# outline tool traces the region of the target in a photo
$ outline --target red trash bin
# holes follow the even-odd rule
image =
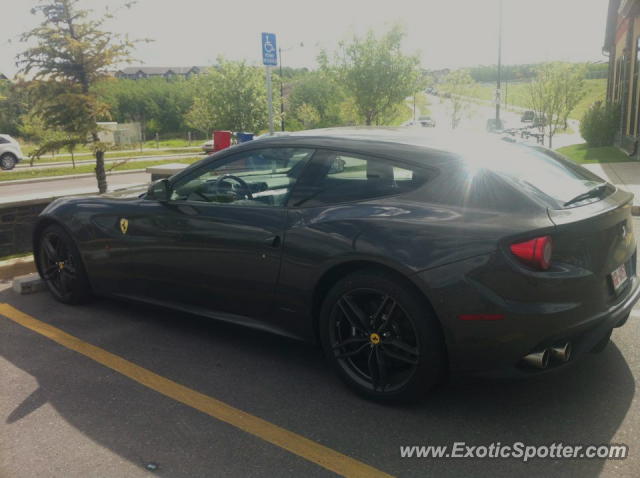
[[[214,151],[218,151],[222,150],[231,146],[231,131],[214,131],[213,134]]]

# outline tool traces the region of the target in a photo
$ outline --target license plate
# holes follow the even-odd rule
[[[626,269],[624,264],[622,264],[611,273],[611,277],[614,289],[616,292],[626,283],[627,279],[627,274]]]

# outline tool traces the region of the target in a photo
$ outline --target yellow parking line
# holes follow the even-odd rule
[[[36,319],[7,304],[0,304],[0,314],[21,325],[93,360],[139,383],[164,395],[282,448],[341,476],[369,478],[392,476],[366,464],[248,413],[168,379],[105,350],[85,342],[57,328]]]

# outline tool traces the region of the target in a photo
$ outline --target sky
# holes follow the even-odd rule
[[[239,2],[208,0],[139,0],[133,8],[120,10],[116,19],[107,25],[110,30],[136,38],[149,38],[155,41],[139,45],[134,53],[137,63],[149,66],[185,66],[214,64],[218,56],[257,64],[261,61],[260,32],[276,32],[286,66],[315,68],[317,55],[323,48],[332,51],[340,41],[371,29],[382,33],[393,23],[399,22],[405,27],[407,35],[402,49],[407,53],[419,53],[424,68],[431,69],[467,67],[497,63],[498,22],[498,0],[246,0]],[[573,61],[605,61],[601,49],[603,42],[608,0],[503,0],[503,64],[531,63],[554,60]],[[0,71],[10,77],[16,72],[15,55],[26,46],[18,41],[19,34],[36,26],[40,18],[29,13],[37,0],[4,0],[0,33]],[[112,8],[124,3],[117,0],[80,0],[81,5],[100,14],[108,3]]]

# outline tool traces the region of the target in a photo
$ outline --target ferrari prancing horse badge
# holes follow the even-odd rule
[[[128,220],[125,218],[121,218],[120,221],[120,229],[123,235],[127,233],[128,225]]]

